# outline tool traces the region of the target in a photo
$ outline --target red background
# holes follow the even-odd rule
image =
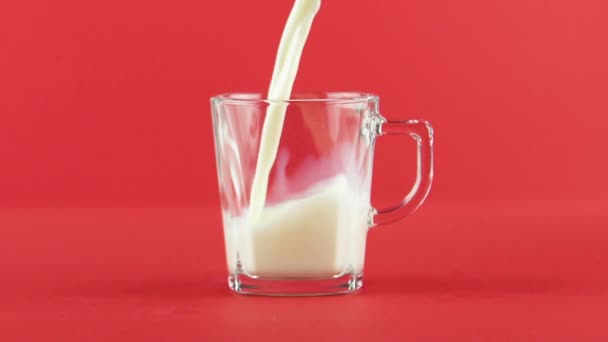
[[[324,0],[304,52],[295,90],[352,90],[373,92],[381,96],[381,112],[390,119],[427,118],[436,129],[436,179],[428,201],[414,216],[403,222],[375,230],[370,234],[365,288],[355,296],[306,299],[272,299],[231,296],[226,287],[209,103],[211,95],[232,91],[266,91],[278,42],[292,3],[284,0],[253,1],[117,1],[1,1],[0,7],[0,339],[4,341],[61,340],[155,340],[188,341],[220,336],[276,339],[373,337],[416,341],[531,340],[605,340],[608,336],[605,324],[608,254],[608,165],[606,158],[608,119],[608,4],[601,0],[429,1],[368,1]],[[377,147],[373,201],[381,207],[402,197],[413,173],[413,148],[397,138],[382,138]],[[401,152],[404,161],[392,161]]]

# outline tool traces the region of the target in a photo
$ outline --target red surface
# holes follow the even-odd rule
[[[430,205],[411,218],[408,229],[380,228],[370,233],[365,286],[358,294],[345,296],[306,298],[265,298],[230,294],[226,286],[219,218],[216,208],[36,210],[5,213],[1,216],[3,248],[0,257],[11,262],[4,264],[0,297],[0,331],[3,341],[194,341],[252,339],[274,341],[347,340],[366,341],[371,338],[393,341],[604,341],[608,335],[605,316],[608,305],[607,248],[608,205],[586,204],[555,203],[503,203],[499,205]]]
[[[226,91],[263,91],[267,87],[278,41],[291,1],[265,1],[266,14],[251,1],[30,1],[0,1],[0,341],[183,341],[251,338],[288,339],[364,339],[426,341],[600,341],[608,338],[605,320],[608,297],[608,191],[606,155],[608,114],[608,4],[599,0],[545,2],[540,0],[492,1],[324,1],[303,58],[295,90],[361,90],[380,94],[383,114],[391,119],[426,117],[436,128],[436,181],[427,204],[409,220],[371,232],[364,290],[354,296],[288,299],[241,297],[230,294],[226,287],[208,97]],[[406,147],[401,139],[382,138],[377,148],[373,202],[380,206],[398,200],[412,175],[413,152],[409,146],[399,163],[392,157]]]

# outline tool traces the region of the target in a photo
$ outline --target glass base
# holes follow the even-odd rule
[[[351,293],[361,288],[363,284],[363,274],[346,273],[336,277],[325,278],[297,279],[292,278],[288,279],[252,277],[241,273],[238,273],[229,275],[228,282],[230,289],[239,294],[244,294],[274,296],[307,296],[330,295]]]

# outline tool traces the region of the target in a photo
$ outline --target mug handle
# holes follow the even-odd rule
[[[394,121],[388,121],[379,115],[375,131],[377,136],[388,135],[408,135],[416,141],[417,145],[417,170],[415,183],[409,192],[399,204],[391,207],[379,210],[372,208],[372,213],[370,221],[370,227],[394,222],[407,216],[417,209],[425,200],[430,190],[433,177],[433,129],[429,122],[422,120]]]

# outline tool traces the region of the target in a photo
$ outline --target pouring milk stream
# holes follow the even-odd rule
[[[358,193],[356,186],[351,185],[346,174],[339,174],[329,179],[322,180],[294,198],[266,207],[265,205],[270,172],[276,159],[288,104],[282,101],[289,99],[303,49],[315,15],[320,8],[320,0],[296,0],[285,27],[279,47],[268,95],[269,102],[263,127],[256,168],[250,195],[250,208],[244,216],[231,219],[226,228],[225,236],[228,265],[231,272],[235,272],[238,263],[244,272],[264,277],[283,277],[290,276],[301,277],[334,275],[345,271],[362,272],[367,226],[364,220],[352,212],[359,210],[363,213],[369,204],[365,199],[367,194]]]
[[[302,52],[304,46],[314,18],[320,6],[320,0],[296,0],[295,4],[287,21],[280,43],[268,94],[268,99],[281,101],[289,99],[299,64]],[[258,158],[250,196],[250,220],[254,221],[258,219],[265,203],[267,191],[269,174],[275,161],[282,132],[287,104],[283,102],[275,102],[268,106],[263,128]]]

